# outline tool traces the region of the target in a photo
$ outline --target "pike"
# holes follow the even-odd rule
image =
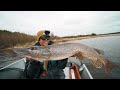
[[[14,48],[13,50],[18,54],[24,57],[28,57],[35,60],[42,62],[52,60],[59,60],[67,58],[73,56],[79,58],[79,60],[88,60],[97,68],[102,68],[102,66],[104,66],[107,73],[112,69],[114,65],[113,65],[112,61],[109,60],[104,57],[104,52],[101,50],[94,48],[88,46],[83,44],[77,43],[63,43],[59,44],[55,44],[46,46],[33,46],[25,48]]]

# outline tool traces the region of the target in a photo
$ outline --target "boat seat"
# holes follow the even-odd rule
[[[64,78],[67,79],[81,79],[81,78],[77,64],[73,64],[72,66],[68,67],[65,68],[64,71],[66,77]]]
[[[81,78],[77,64],[75,64],[69,68],[69,72],[70,74],[69,75],[70,79],[81,79]]]

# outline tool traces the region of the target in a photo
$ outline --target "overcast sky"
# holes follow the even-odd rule
[[[34,35],[40,30],[44,30],[44,29],[52,31],[55,35],[60,36],[65,36],[84,35],[94,33],[99,34],[115,32],[120,32],[120,11],[0,11],[0,29],[2,30],[15,31],[24,33]]]

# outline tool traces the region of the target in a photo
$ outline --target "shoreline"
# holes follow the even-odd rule
[[[86,39],[95,38],[102,37],[115,36],[120,36],[120,34],[110,34],[106,35],[97,35],[91,36],[93,35],[85,36],[80,36],[65,38],[67,37],[56,39],[53,40],[55,43],[64,42],[78,40]]]

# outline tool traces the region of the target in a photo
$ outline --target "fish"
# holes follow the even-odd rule
[[[33,46],[22,48],[14,48],[14,51],[18,54],[24,57],[28,57],[35,60],[42,62],[48,61],[51,60],[60,60],[71,57],[76,57],[80,59],[78,60],[89,60],[93,66],[97,67],[95,68],[100,68],[105,67],[105,70],[107,73],[110,72],[114,65],[112,61],[105,58],[104,53],[105,52],[99,49],[95,48],[79,43],[58,43],[60,44],[56,44],[45,46]]]

